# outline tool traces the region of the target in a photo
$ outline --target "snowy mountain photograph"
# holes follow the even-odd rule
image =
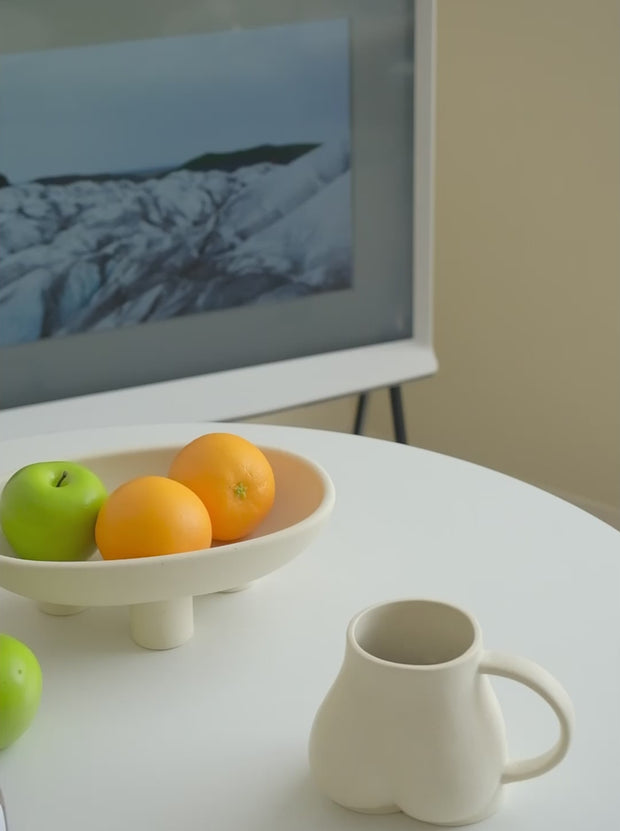
[[[41,339],[116,328],[245,305],[295,299],[351,286],[353,273],[350,161],[349,34],[347,20],[332,20],[5,55],[0,58],[0,346],[13,346]]]

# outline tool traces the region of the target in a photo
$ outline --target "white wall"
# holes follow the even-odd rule
[[[409,443],[475,461],[551,490],[620,525],[620,3],[611,0],[438,0],[438,70],[435,328],[440,371],[436,377],[407,385],[404,389]],[[355,398],[347,398],[277,414],[260,420],[350,430],[353,422]],[[391,437],[387,393],[377,390],[371,397],[367,434]]]

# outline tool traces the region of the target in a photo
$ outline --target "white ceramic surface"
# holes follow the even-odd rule
[[[202,550],[156,557],[103,561],[98,553],[90,560],[81,562],[42,562],[18,559],[14,555],[0,531],[0,587],[38,601],[42,610],[52,614],[70,614],[89,606],[129,605],[131,633],[137,643],[151,649],[166,649],[184,643],[193,633],[192,597],[239,588],[279,568],[296,556],[313,540],[329,516],[334,504],[334,487],[326,471],[302,455],[263,446],[263,451],[272,465],[276,481],[276,497],[270,513],[255,531],[243,540]],[[152,474],[166,475],[170,461],[185,441],[172,445],[113,450],[109,448],[110,431],[103,428],[91,431],[90,454],[70,458],[85,465],[98,474],[109,490],[136,476]],[[45,458],[55,457],[54,439]],[[10,469],[0,480],[0,488],[14,471]],[[103,441],[107,450],[104,454],[97,451]]]
[[[348,626],[343,666],[318,711],[312,727],[309,750],[310,765],[318,786],[336,802],[355,811],[375,814],[401,811],[420,821],[445,825],[464,825],[481,820],[497,810],[505,783],[540,776],[560,762],[568,750],[574,718],[572,704],[563,687],[545,670],[533,662],[516,656],[483,650],[479,625],[469,614],[451,605],[426,599],[407,599],[373,606],[357,615]],[[486,675],[502,675],[523,683],[541,695],[552,707],[560,722],[560,737],[551,749],[533,758],[507,762],[504,722],[498,701]]]

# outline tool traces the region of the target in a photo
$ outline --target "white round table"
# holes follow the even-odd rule
[[[336,487],[336,506],[327,527],[302,555],[245,591],[196,598],[194,638],[174,650],[155,652],[136,647],[128,632],[126,607],[93,608],[69,618],[43,615],[33,602],[0,589],[0,630],[26,642],[39,658],[45,679],[41,707],[29,731],[0,755],[0,778],[10,831],[199,831],[327,831],[431,828],[402,815],[370,816],[353,813],[334,804],[317,791],[309,775],[306,742],[315,713],[341,665],[346,624],[357,611],[379,601],[407,597],[429,597],[455,603],[471,611],[481,624],[485,646],[529,656],[552,672],[567,689],[576,710],[576,731],[569,754],[557,768],[538,779],[507,785],[503,807],[482,826],[489,831],[573,831],[616,829],[620,812],[620,717],[620,534],[596,518],[536,488],[472,464],[395,443],[336,433],[251,424],[197,424],[135,427],[137,443],[156,437],[184,441],[212,429],[229,429],[259,444],[277,446],[308,456],[326,468]],[[511,756],[533,755],[553,744],[558,728],[551,710],[526,688],[503,679],[492,679],[505,714]],[[8,473],[31,461],[88,454],[88,430],[59,438],[55,434],[0,443],[0,466]]]

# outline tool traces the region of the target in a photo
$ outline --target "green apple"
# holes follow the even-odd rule
[[[42,684],[42,676],[39,662],[31,650],[22,642],[6,634],[0,634],[0,750],[7,748],[27,730],[35,716],[40,703]]]
[[[71,561],[87,559],[96,549],[94,527],[99,510],[107,496],[106,488],[96,474],[81,464],[65,461],[49,461],[27,465],[13,474],[4,487],[0,496],[0,525],[12,549],[22,558],[36,560]]]

